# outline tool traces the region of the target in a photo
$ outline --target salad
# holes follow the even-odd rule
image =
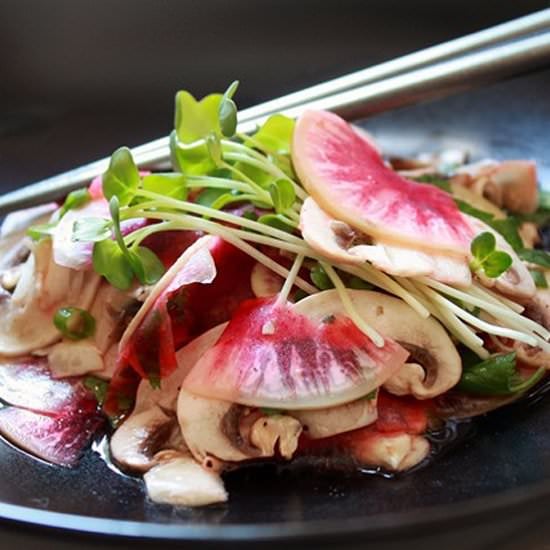
[[[524,160],[470,162],[462,150],[410,158],[385,157],[369,134],[327,111],[305,111],[296,121],[276,113],[246,136],[237,130],[236,81],[222,94],[212,94],[198,101],[185,90],[176,94],[175,127],[170,140],[172,172],[139,171],[128,147],[113,152],[108,170],[85,188],[70,193],[63,201],[8,214],[0,230],[0,433],[17,447],[49,463],[72,468],[95,438],[109,434],[109,460],[125,474],[142,475],[151,500],[175,505],[198,506],[227,501],[224,473],[256,462],[286,463],[314,457],[386,474],[404,472],[429,462],[434,454],[431,435],[449,424],[482,415],[541,390],[550,364],[550,254],[544,251],[550,203],[538,186],[535,162]]]

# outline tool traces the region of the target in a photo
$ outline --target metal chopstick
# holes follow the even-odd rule
[[[343,88],[339,93],[313,96],[312,100],[297,105],[293,101],[285,108],[281,98],[280,107],[274,112],[282,112],[290,116],[297,116],[306,108],[325,109],[334,111],[349,119],[355,118],[424,100],[433,99],[534,69],[550,63],[550,32],[544,32],[537,35],[483,50],[385,79],[379,82],[369,83],[350,89]],[[0,197],[0,214],[17,208],[26,207],[57,198],[87,182],[106,169],[109,159],[103,159],[12,192]],[[168,143],[166,137],[133,149],[138,165],[143,166],[155,164],[166,159],[168,154]],[[239,131],[246,133],[252,131],[273,112],[266,108],[263,115],[252,118],[247,114],[251,109],[243,110],[240,114]],[[542,26],[540,17],[537,21],[536,31],[542,28],[550,29],[548,21]],[[550,17],[550,9],[539,14]],[[262,112],[261,107],[254,107],[256,112]],[[268,103],[274,104],[277,100]]]

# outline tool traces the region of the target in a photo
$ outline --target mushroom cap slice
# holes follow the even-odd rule
[[[236,405],[229,402],[206,398],[195,395],[182,388],[179,394],[177,405],[177,414],[180,428],[186,444],[197,461],[203,463],[208,456],[213,456],[223,461],[236,462],[246,460],[251,457],[241,450],[231,441],[224,429],[224,419]]]
[[[90,306],[99,285],[100,277],[93,272],[78,272],[58,265],[53,261],[51,241],[43,240],[37,243],[22,268],[21,275],[12,295],[2,296],[0,300],[0,349],[3,355],[12,356],[22,355],[47,346],[60,339],[61,335],[52,322],[53,317],[58,308],[72,306],[86,309]]]
[[[392,472],[405,471],[417,465],[427,457],[430,451],[430,444],[426,438],[420,435],[401,433],[389,434],[373,432],[366,437],[351,445],[354,458],[364,465],[383,468]]]
[[[198,507],[227,501],[228,497],[223,481],[218,474],[203,467],[190,457],[182,454],[174,454],[170,458],[161,460],[143,475],[149,497],[155,502],[179,506]]]
[[[426,319],[422,318],[402,300],[377,292],[362,290],[347,290],[356,309],[366,322],[384,336],[393,339],[412,353],[404,367],[405,375],[399,371],[385,382],[390,389],[400,394],[411,394],[420,399],[430,398],[446,391],[452,387],[459,381],[462,370],[460,357],[453,342],[440,324],[431,317]],[[344,310],[336,290],[329,290],[305,298],[294,306],[296,310],[309,316],[321,319],[331,315],[339,314]]]
[[[354,244],[358,237],[364,241],[367,237],[359,235],[347,224],[333,218],[321,209],[312,198],[308,197],[302,205],[300,216],[300,229],[305,240],[313,249],[332,261],[347,264],[361,264],[368,261],[381,270],[392,275],[407,277],[429,276],[441,282],[467,288],[471,283],[471,273],[465,256],[453,256],[423,251],[421,247],[411,248],[377,239],[371,244]]]
[[[377,420],[378,414],[376,397],[373,398],[365,397],[346,404],[328,408],[297,411],[289,411],[289,414],[298,420],[303,426],[304,431],[310,439],[320,439],[347,432],[364,427],[373,423]]]
[[[123,423],[114,433],[110,443],[111,454],[117,463],[133,471],[144,472],[151,468],[155,464],[154,455],[170,438],[174,429],[177,425],[174,417],[168,415],[156,405],[146,410],[130,416]]]

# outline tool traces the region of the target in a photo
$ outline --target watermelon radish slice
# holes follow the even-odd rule
[[[66,411],[63,415],[53,417],[14,407],[7,407],[0,410],[0,433],[17,446],[46,461],[63,466],[74,466],[78,461],[91,438],[104,422],[103,417],[95,411],[87,413],[81,410]]]
[[[408,180],[386,166],[380,154],[364,139],[359,136],[343,119],[332,113],[320,111],[306,111],[298,120],[294,132],[292,148],[292,157],[295,169],[303,185],[323,210],[362,232],[382,240],[415,247],[463,255],[467,255],[472,237],[472,232],[451,197],[436,187]]]
[[[248,300],[240,306],[216,345],[201,357],[184,381],[183,387],[190,392],[206,397],[229,401],[251,406],[270,407],[282,409],[306,409],[330,407],[351,401],[367,394],[379,386],[403,365],[409,353],[388,338],[382,348],[378,348],[346,316],[338,315],[314,320],[300,313],[290,304],[279,305],[275,298]]]
[[[77,407],[80,402],[90,398],[88,393],[77,379],[73,378],[56,379],[52,378],[46,358],[35,358],[30,357],[19,359],[7,360],[0,365],[0,400],[10,405],[48,415],[57,415],[66,410]]]
[[[120,345],[120,365],[130,365],[144,378],[164,378],[172,373],[177,365],[175,351],[193,338],[216,325],[227,321],[240,302],[252,296],[250,285],[250,274],[254,262],[251,258],[218,237],[207,236],[200,239],[187,249],[159,282],[123,335]]]

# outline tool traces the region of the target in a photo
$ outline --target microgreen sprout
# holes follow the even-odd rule
[[[95,320],[90,313],[83,309],[72,307],[64,307],[57,310],[54,316],[53,321],[54,325],[61,333],[65,337],[72,340],[80,340],[92,336],[95,331]]]
[[[496,237],[490,232],[483,232],[474,238],[471,244],[471,251],[473,258],[470,263],[471,270],[475,272],[482,270],[488,278],[497,278],[510,268],[512,264],[512,259],[510,255],[503,251],[496,250]]]

